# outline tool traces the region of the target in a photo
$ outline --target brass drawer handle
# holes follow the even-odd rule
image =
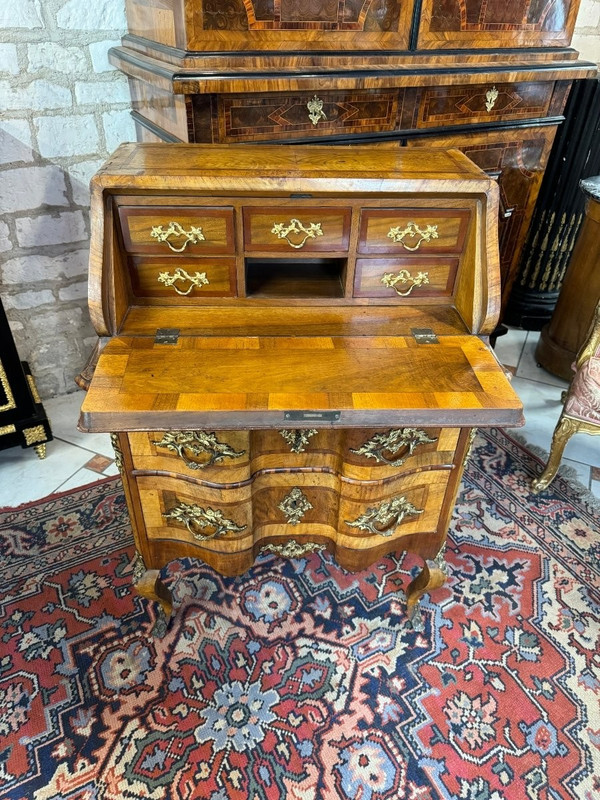
[[[163,283],[167,287],[173,287],[178,295],[186,296],[190,294],[194,287],[200,288],[210,283],[205,272],[201,273],[197,272],[192,276],[180,266],[172,274],[166,271],[159,274],[157,279],[159,283]],[[190,283],[186,291],[180,290],[176,284],[179,281],[189,281]]]
[[[350,452],[370,458],[374,458],[378,462],[397,467],[402,465],[408,456],[410,456],[419,445],[433,443],[438,439],[429,437],[425,431],[413,428],[391,429],[386,433],[377,433],[363,444],[360,448],[350,450]],[[408,447],[408,452],[401,457],[397,457],[400,449]],[[389,453],[390,458],[385,457],[384,452]]]
[[[173,521],[183,524],[197,541],[207,541],[232,533],[239,533],[246,529],[247,525],[238,526],[233,520],[226,518],[220,510],[185,503],[181,503],[162,515],[167,521]],[[210,528],[214,529],[207,534],[200,532]]]
[[[271,233],[276,235],[278,239],[285,239],[292,248],[298,249],[302,248],[308,239],[313,239],[324,234],[320,223],[309,223],[309,227],[305,227],[301,221],[293,217],[288,224],[282,223],[274,223]],[[297,243],[292,242],[289,238],[290,234],[300,235],[305,234],[301,242]]]
[[[283,557],[292,558],[299,558],[309,553],[316,552],[324,550],[326,546],[324,544],[312,542],[306,542],[300,543],[295,540],[291,539],[284,544],[269,544],[262,546],[259,553],[272,553]]]
[[[294,429],[292,430],[284,429],[279,431],[280,434],[288,444],[292,453],[301,453],[305,451],[305,449],[309,442],[310,438],[318,433],[317,429],[308,429],[304,430],[300,429]]]
[[[494,106],[499,95],[498,89],[494,86],[487,91],[485,96],[486,98],[486,111],[491,112]]]
[[[294,487],[278,505],[278,507],[284,514],[288,524],[296,525],[300,523],[303,516],[313,507],[306,496],[299,487]]]
[[[200,227],[191,226],[188,232],[183,228],[180,223],[172,221],[165,230],[162,225],[158,226],[153,226],[150,235],[152,238],[156,238],[160,242],[164,242],[173,252],[182,253],[189,244],[195,244],[200,241],[204,241],[205,237]],[[185,240],[180,247],[175,247],[169,240],[170,236],[178,237],[185,236]]]
[[[419,249],[423,241],[428,242],[433,239],[439,238],[438,229],[438,225],[427,225],[424,230],[413,222],[409,222],[403,230],[398,226],[390,228],[387,236],[396,243],[400,243],[407,250],[413,252]],[[418,237],[417,241],[414,245],[408,244],[404,240],[407,236],[411,241]]]
[[[374,507],[369,508],[353,522],[345,520],[347,525],[378,535],[389,537],[402,522],[407,515],[415,515],[423,513],[423,509],[418,509],[403,496],[399,496]]]
[[[385,273],[380,281],[386,286],[394,289],[399,296],[405,297],[409,295],[415,287],[422,285],[430,284],[428,272],[419,272],[413,277],[408,270],[403,269],[396,273]],[[401,283],[406,283],[412,281],[411,285],[405,291],[401,291],[396,284]]]
[[[246,450],[236,451],[229,445],[218,440],[215,434],[204,431],[176,431],[165,433],[161,441],[151,442],[158,447],[164,447],[178,454],[188,468],[195,470],[203,469],[219,462],[226,458],[239,458],[245,454]],[[187,453],[196,456],[209,455],[208,461],[199,462],[190,460]]]
[[[315,94],[312,99],[308,101],[307,106],[309,119],[315,127],[322,120],[328,119],[323,109],[324,102]]]

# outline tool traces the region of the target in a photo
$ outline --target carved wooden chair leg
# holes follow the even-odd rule
[[[419,602],[422,595],[443,586],[447,577],[446,567],[444,559],[444,548],[442,548],[435,558],[431,560],[425,560],[423,569],[409,585],[406,593],[407,597],[407,612],[410,624],[416,630],[422,630],[423,626]]]
[[[541,475],[532,481],[532,489],[533,493],[538,493],[548,486],[555,476],[559,467],[564,449],[571,436],[579,430],[579,424],[574,420],[568,417],[561,415],[555,428],[553,435],[550,453],[547,464]]]

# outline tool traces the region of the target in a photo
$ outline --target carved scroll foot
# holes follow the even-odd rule
[[[445,565],[443,561],[443,548],[433,560],[425,560],[423,569],[409,585],[406,593],[407,597],[407,612],[410,625],[416,630],[423,630],[423,624],[419,605],[419,601],[422,595],[443,586],[446,580],[446,576]]]
[[[160,604],[160,610],[158,618],[153,629],[153,634],[160,638],[166,634],[170,620],[172,611],[172,596],[170,591],[163,583],[160,578],[160,574],[159,570],[146,570],[143,574],[134,584],[139,594],[148,599]]]
[[[533,493],[537,493],[545,489],[550,483],[557,473],[566,444],[572,435],[578,431],[578,424],[573,420],[568,417],[561,416],[554,431],[550,452],[547,464],[544,470],[540,476],[533,480],[531,485]]]

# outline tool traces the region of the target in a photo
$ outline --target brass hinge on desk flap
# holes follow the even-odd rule
[[[419,344],[435,344],[440,343],[436,335],[432,329],[428,328],[412,328],[411,333],[415,339]]]
[[[157,329],[155,336],[154,343],[162,345],[177,344],[179,335],[179,329],[172,329],[164,328],[162,329]]]

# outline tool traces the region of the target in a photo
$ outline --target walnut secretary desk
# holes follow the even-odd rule
[[[97,351],[83,375],[89,387],[81,409],[81,430],[112,432],[138,551],[138,589],[171,613],[171,599],[158,573],[171,559],[194,556],[228,576],[247,571],[260,551],[292,556],[327,548],[343,568],[358,571],[393,550],[409,550],[424,559],[423,570],[407,588],[408,613],[414,618],[420,595],[444,584],[443,553],[450,517],[475,428],[522,424],[522,407],[486,340],[497,321],[500,303],[497,226],[498,185],[458,150],[391,150],[375,148],[122,144],[92,181],[92,225],[89,292],[91,317],[99,337]]]

